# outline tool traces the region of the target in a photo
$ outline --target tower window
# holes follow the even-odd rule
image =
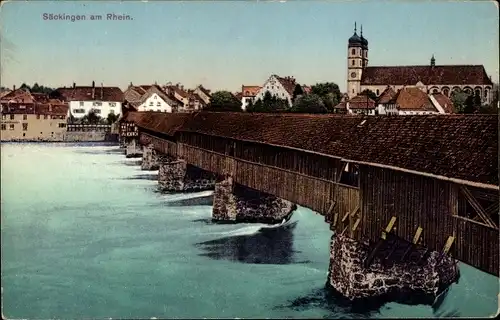
[[[355,64],[355,60],[352,60],[352,66],[356,65]]]
[[[353,54],[351,55],[355,55],[356,53],[355,49],[352,49],[351,53]]]

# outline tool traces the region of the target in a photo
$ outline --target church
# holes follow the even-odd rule
[[[362,25],[358,36],[355,23],[354,34],[348,40],[347,94],[350,100],[365,90],[370,90],[378,96],[389,87],[396,91],[406,87],[417,87],[428,94],[441,93],[449,98],[452,92],[461,90],[470,94],[478,94],[481,98],[483,104],[491,103],[493,83],[487,74],[483,65],[436,65],[433,55],[429,65],[405,66],[368,66],[368,40],[363,37]]]

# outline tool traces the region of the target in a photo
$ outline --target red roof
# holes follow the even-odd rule
[[[427,93],[423,91],[416,87],[408,87],[399,90],[396,98],[396,102],[398,109],[406,111],[406,110],[423,111],[437,111],[433,105]]]
[[[54,103],[56,104],[48,103],[44,104],[34,103],[1,103],[2,109],[2,114],[32,114],[49,115],[53,115],[66,116],[68,113],[68,105],[63,103]]]
[[[78,86],[74,88],[59,88],[55,90],[67,101],[100,101],[123,102],[124,100],[124,95],[121,89],[117,87],[103,87],[95,86],[97,87],[87,86]]]
[[[372,99],[365,95],[357,95],[348,101],[350,110],[351,109],[374,109],[376,106],[375,101],[372,100]]]
[[[296,82],[294,78],[290,77],[280,77],[275,75],[275,76],[289,94],[291,96],[293,96],[294,90],[295,90]]]
[[[453,102],[445,95],[441,93],[436,93],[431,95],[436,99],[439,104],[444,110],[447,113],[456,113],[456,111]]]
[[[386,104],[390,102],[397,94],[396,91],[393,90],[392,87],[389,87],[385,89],[379,97],[378,102],[380,104]]]
[[[491,81],[482,65],[445,65],[441,66],[377,66],[367,67],[362,71],[361,85],[415,85],[420,81],[426,85],[464,85],[468,84],[475,85],[492,85]]]
[[[241,90],[242,97],[255,97],[259,91],[262,87],[260,86],[250,86],[242,85],[242,92]]]

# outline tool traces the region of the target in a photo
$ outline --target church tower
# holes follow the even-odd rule
[[[350,98],[354,97],[360,93],[360,87],[362,71],[364,67],[365,63],[367,64],[367,40],[366,43],[366,50],[364,48],[365,46],[361,37],[357,35],[356,23],[355,22],[354,35],[348,39],[348,56],[347,63],[348,61],[347,72],[348,70],[347,79],[347,93]],[[366,51],[366,61],[364,57]]]

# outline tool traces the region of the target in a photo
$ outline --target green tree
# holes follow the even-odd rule
[[[305,94],[302,88],[299,84],[297,84],[294,89],[292,100],[294,101],[299,97]]]
[[[469,114],[474,113],[474,112],[476,109],[474,105],[474,99],[473,95],[469,95],[466,99],[465,101],[465,105],[463,111],[463,113]]]
[[[26,89],[31,90],[30,86],[25,83],[21,83],[23,84],[20,86],[20,89]]]
[[[216,91],[211,96],[210,102],[204,110],[209,111],[214,111],[219,112],[217,111],[242,112],[241,103],[231,92],[226,91]]]
[[[330,82],[324,83],[317,83],[311,87],[311,93],[318,95],[322,99],[325,106],[329,111],[333,112],[333,107],[337,105],[341,101],[342,95],[339,88],[337,84]]]
[[[294,104],[290,111],[297,113],[328,113],[329,110],[325,107],[325,104],[319,95],[315,94],[308,94],[310,95],[305,95],[298,98]]]
[[[361,95],[363,95],[367,96],[374,101],[377,101],[378,99],[378,97],[374,92],[369,89],[365,89],[362,93],[361,91]]]
[[[112,124],[116,122],[118,120],[119,116],[119,115],[113,113],[109,113],[106,120],[107,120],[107,124],[111,125]]]
[[[474,95],[474,100],[473,98],[474,106],[475,108],[479,108],[481,105],[482,100],[480,95],[479,92],[476,92]]]
[[[88,124],[99,124],[101,119],[101,118],[95,111],[91,110],[86,116],[87,118]]]
[[[450,99],[452,102],[457,113],[464,113],[466,98],[467,100],[468,95],[467,93],[461,90],[456,90],[458,91],[453,91],[450,97]]]
[[[249,112],[284,112],[288,111],[290,107],[287,99],[282,99],[278,98],[272,95],[268,90],[264,95],[263,99],[258,99],[251,107],[247,108],[248,113]]]

